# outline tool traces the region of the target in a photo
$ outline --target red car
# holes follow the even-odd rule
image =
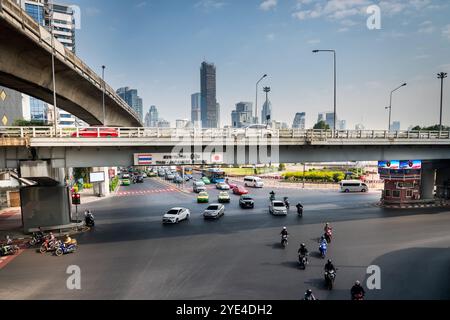
[[[232,191],[235,187],[237,187],[237,184],[232,183],[228,181],[228,180],[227,178],[226,182],[229,186]]]
[[[233,189],[233,193],[237,195],[242,195],[250,193],[244,188],[245,187],[240,186],[235,186]]]
[[[112,137],[118,137],[118,131],[116,128],[96,127],[91,127],[87,128],[82,128],[78,130],[79,134],[79,137],[88,138],[94,138],[101,137],[99,138]],[[77,137],[77,132],[73,132],[75,133],[72,133],[72,137]]]

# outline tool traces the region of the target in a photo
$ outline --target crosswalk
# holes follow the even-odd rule
[[[163,189],[152,189],[144,190],[126,191],[122,191],[122,190],[117,193],[117,196],[140,196],[152,194],[169,193],[177,192],[179,191],[175,188],[167,188]]]

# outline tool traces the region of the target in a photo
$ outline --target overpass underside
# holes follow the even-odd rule
[[[404,145],[283,145],[233,144],[210,145],[188,144],[179,144],[175,146],[160,144],[133,146],[115,146],[112,140],[109,145],[96,146],[87,144],[83,145],[77,140],[78,146],[63,145],[49,146],[44,146],[32,141],[23,141],[20,146],[15,138],[15,146],[7,146],[6,142],[0,149],[0,169],[13,168],[19,168],[21,161],[36,160],[45,160],[50,162],[53,168],[87,167],[130,166],[134,165],[134,154],[157,154],[172,155],[211,154],[220,155],[220,161],[215,163],[234,165],[243,165],[281,163],[326,162],[343,161],[372,161],[396,159],[438,160],[450,159],[450,147],[443,145],[420,145],[416,146]]]

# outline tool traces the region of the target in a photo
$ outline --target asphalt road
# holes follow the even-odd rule
[[[201,215],[207,204],[196,204],[195,195],[170,190],[168,186],[157,179],[147,179],[144,183],[121,188],[121,192],[131,192],[135,194],[113,197],[88,205],[95,215],[97,224],[94,230],[77,237],[80,247],[77,253],[59,257],[27,250],[0,270],[0,299],[295,299],[301,299],[306,289],[311,288],[319,299],[349,299],[349,289],[357,278],[365,283],[367,266],[374,265],[381,267],[381,290],[369,290],[366,299],[450,299],[450,248],[450,213],[443,209],[387,210],[379,208],[375,205],[379,198],[379,193],[355,194],[341,194],[334,191],[276,189],[277,197],[288,196],[294,206],[300,200],[305,206],[304,218],[298,218],[293,207],[288,217],[273,217],[268,212],[269,189],[250,189],[256,200],[256,209],[240,210],[237,196],[232,195],[232,202],[226,205],[226,215],[218,221],[204,221]],[[322,233],[324,222],[330,222],[334,229],[334,239],[329,248],[329,256],[339,268],[334,291],[324,290],[323,269],[325,261],[318,257],[317,239]],[[161,225],[161,217],[169,208],[183,205],[191,210],[191,219],[176,225]],[[81,271],[81,290],[70,290],[66,288],[67,266],[78,265]],[[298,269],[296,252],[300,242],[305,242],[311,253],[310,264],[305,271]],[[291,235],[287,249],[281,249],[279,232],[286,225]],[[210,198],[214,203],[219,191],[210,189]]]

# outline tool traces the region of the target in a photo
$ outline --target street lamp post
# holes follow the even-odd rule
[[[267,74],[265,74],[257,81],[256,86],[256,91],[255,108],[255,123],[257,124],[259,123],[258,118],[258,88],[259,84],[263,79],[267,77]]]
[[[54,131],[55,137],[57,133],[57,109],[56,92],[55,61],[55,57],[54,36],[54,25],[53,21],[54,15],[54,9],[53,0],[51,3],[51,14],[50,19],[51,31],[51,35],[52,57],[52,71],[53,93],[53,114],[54,120],[53,118]]]
[[[105,81],[104,77],[105,69],[106,68],[103,64],[102,69],[102,83],[103,87],[102,98],[103,116],[103,126],[106,126],[106,120],[105,103]]]
[[[388,132],[392,131],[391,130],[391,123],[392,107],[392,103],[393,93],[403,87],[407,85],[407,83],[405,83],[395,89],[391,91],[390,96],[390,102],[389,106],[384,109],[389,109],[389,117]]]
[[[331,52],[333,53],[334,69],[334,114],[333,133],[333,137],[336,131],[337,115],[337,78],[336,59],[336,51],[334,50],[313,50],[313,53],[326,52]]]
[[[440,106],[440,117],[439,128],[439,132],[443,131],[442,130],[442,126],[443,110],[443,83],[445,78],[447,78],[447,74],[448,73],[442,72],[438,74],[438,79],[442,80],[441,81],[441,89]]]

